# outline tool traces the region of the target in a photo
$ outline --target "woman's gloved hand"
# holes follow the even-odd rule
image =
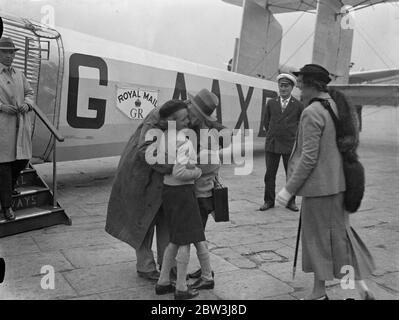
[[[280,191],[277,195],[276,200],[279,204],[285,207],[288,203],[289,201],[292,197],[292,195],[287,191],[285,187],[284,188],[280,190]]]

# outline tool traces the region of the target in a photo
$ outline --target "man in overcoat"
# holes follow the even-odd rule
[[[34,92],[29,83],[22,72],[12,67],[12,64],[17,50],[11,38],[3,37],[0,40],[0,201],[3,214],[6,220],[15,220],[15,215],[12,209],[12,195],[18,193],[15,186],[20,173],[26,166],[32,156],[31,125],[29,114],[34,104]]]
[[[143,121],[129,140],[120,160],[109,200],[105,230],[114,237],[131,245],[136,251],[138,275],[149,280],[157,280],[159,276],[152,250],[152,244],[154,233],[154,226],[156,226],[157,238],[157,263],[161,266],[164,250],[169,241],[169,236],[166,216],[162,209],[162,201],[163,179],[164,174],[171,173],[174,164],[159,164],[149,165],[145,159],[145,153],[151,142],[146,142],[145,137],[148,130],[157,128],[163,130],[167,129],[160,124],[159,109],[155,107]],[[188,109],[191,127],[195,130],[204,123],[205,119],[202,114],[208,115],[217,107],[210,104],[213,99],[208,99],[200,106],[202,110],[198,110],[196,106],[190,103]],[[207,92],[206,95],[214,95],[204,88]],[[216,129],[221,127],[215,124]]]
[[[267,102],[264,121],[266,133],[265,155],[266,161],[266,173],[264,179],[265,184],[264,203],[259,210],[264,211],[274,207],[275,203],[275,185],[276,175],[278,170],[280,159],[282,156],[284,166],[286,173],[289,158],[294,144],[299,121],[302,112],[304,108],[301,102],[291,95],[292,91],[296,84],[296,78],[290,74],[283,73],[277,77],[279,89],[279,95],[276,99],[271,99]],[[293,197],[288,204],[287,208],[293,211],[299,211],[295,203],[295,198]]]

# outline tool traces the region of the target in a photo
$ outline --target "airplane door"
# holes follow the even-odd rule
[[[17,47],[22,49],[16,52],[13,66],[23,72],[27,78],[35,92],[35,98],[37,106],[43,111],[56,128],[58,127],[61,87],[61,80],[63,69],[63,51],[61,37],[54,29],[45,29],[33,24],[26,20],[19,20],[15,18],[2,17],[4,25],[4,36],[11,37]],[[48,130],[38,117],[33,113],[31,114],[32,126],[32,137],[33,157],[38,159],[34,162],[51,160],[52,144],[53,138]]]

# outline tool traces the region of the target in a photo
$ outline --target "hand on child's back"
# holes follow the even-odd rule
[[[197,168],[195,164],[189,163],[186,164],[186,169],[193,170],[196,168]]]

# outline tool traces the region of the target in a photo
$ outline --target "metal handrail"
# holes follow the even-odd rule
[[[52,135],[53,152],[52,156],[53,168],[53,207],[58,208],[57,195],[57,168],[56,147],[57,141],[64,142],[64,138],[60,133],[55,126],[58,126],[59,122],[56,120],[60,104],[60,98],[62,82],[60,86],[58,81],[62,80],[63,72],[63,65],[64,51],[61,36],[58,31],[50,27],[35,22],[31,22],[30,20],[4,14],[0,9],[1,16],[6,24],[12,27],[17,34],[19,29],[25,29],[31,31],[40,41],[40,38],[52,39],[57,41],[59,62],[58,67],[57,88],[55,106],[55,111],[54,115],[55,117],[54,126],[43,111],[36,106],[32,106],[34,112],[47,128]],[[25,56],[24,70],[27,74],[27,66],[26,62],[27,56]],[[27,46],[25,43],[25,52],[29,47],[29,42]],[[38,79],[40,76],[40,64],[39,67]],[[37,83],[37,91],[39,86],[39,80]],[[41,51],[40,43],[38,50]],[[39,54],[41,57],[41,52]]]
[[[55,113],[58,110],[57,105],[59,106],[60,102],[60,97],[61,87],[58,85],[62,78],[63,72],[63,68],[62,63],[64,51],[61,36],[55,29],[49,28],[35,24],[26,19],[23,19],[25,23],[25,27],[31,30],[34,34],[40,38],[54,39],[57,41],[59,64],[58,62],[59,71],[58,69],[57,86],[56,98],[55,107]],[[33,109],[38,117],[39,117],[55,138],[53,141],[53,152],[52,156],[53,168],[53,207],[56,208],[58,207],[57,196],[57,165],[56,167],[57,159],[57,140],[62,143],[64,140],[64,138],[55,127],[48,119],[46,115],[38,108],[34,107]],[[49,35],[50,30],[53,34]],[[40,32],[44,31],[44,33]]]
[[[33,111],[34,111],[39,118],[40,119],[41,119],[44,124],[48,129],[54,136],[58,141],[63,142],[64,140],[64,138],[54,126],[48,119],[46,115],[44,114],[42,110],[35,106],[32,106]]]
[[[53,208],[57,208],[58,206],[57,195],[57,174],[56,161],[57,163],[56,156],[56,141],[63,142],[64,138],[49,120],[45,114],[37,107],[33,105],[32,108],[35,113],[48,129],[50,132],[55,138],[53,142],[53,160],[52,158],[53,166],[53,188],[52,186],[53,192]]]

